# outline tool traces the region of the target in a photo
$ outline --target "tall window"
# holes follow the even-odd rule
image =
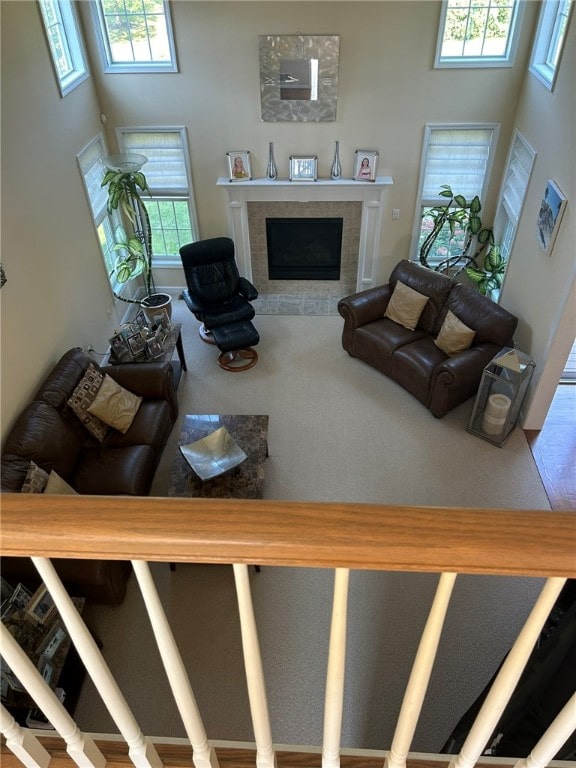
[[[114,232],[121,222],[117,210],[108,215],[107,208],[108,191],[100,185],[106,171],[101,160],[109,154],[103,138],[100,134],[82,150],[77,157],[100,246],[106,270],[108,275],[113,270],[118,254],[113,248],[115,241]],[[121,285],[113,278],[109,278],[113,291],[119,291]]]
[[[144,195],[143,200],[149,214],[152,232],[153,262],[155,266],[168,266],[181,265],[179,250],[181,246],[196,240],[198,231],[194,201],[190,179],[185,128],[148,129],[118,128],[119,145],[122,151],[141,153],[149,159],[142,169],[152,193],[152,198]]]
[[[94,0],[91,4],[98,41],[106,72],[177,72],[177,67],[168,0]]]
[[[572,0],[543,0],[530,63],[530,72],[546,86],[549,90],[553,90],[568,25],[573,4]]]
[[[437,67],[467,67],[512,66],[518,40],[521,16],[524,6],[522,0],[443,0],[435,65]]]
[[[445,205],[447,200],[439,195],[443,185],[449,185],[454,193],[465,197],[468,202],[476,195],[483,201],[489,178],[493,155],[500,127],[494,123],[474,125],[427,125],[425,129],[419,190],[415,218],[415,235],[413,239],[412,259],[417,261],[420,247],[430,231],[432,220],[424,214],[435,205]],[[431,264],[438,263],[462,250],[465,232],[456,230],[452,238],[449,231],[437,238],[428,259]]]
[[[501,254],[509,260],[525,198],[536,154],[521,133],[516,128],[511,145],[505,170],[494,222],[494,234],[496,243],[500,244]]]
[[[55,72],[61,94],[64,96],[89,76],[77,19],[71,0],[39,0],[39,6]]]

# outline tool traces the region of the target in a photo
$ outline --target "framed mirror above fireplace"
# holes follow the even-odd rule
[[[259,35],[260,91],[262,120],[267,122],[286,121],[335,121],[338,85],[339,35],[298,35]]]

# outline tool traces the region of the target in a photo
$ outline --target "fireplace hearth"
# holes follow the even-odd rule
[[[343,221],[342,217],[296,218],[282,217],[284,218],[266,218],[266,231],[269,279],[274,280],[340,280]]]

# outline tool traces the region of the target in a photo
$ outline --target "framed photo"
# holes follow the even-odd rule
[[[317,156],[298,156],[292,155],[289,159],[290,163],[289,172],[289,181],[317,181]]]
[[[109,340],[112,356],[119,360],[129,359],[131,356],[130,351],[126,339],[122,333],[115,333]]]
[[[138,332],[133,334],[126,339],[128,346],[133,357],[137,357],[145,352],[145,343],[140,332]]]
[[[540,248],[550,257],[553,247],[567,202],[566,198],[554,181],[548,179],[543,198],[540,206],[537,223],[537,237]]]
[[[32,597],[32,593],[27,590],[21,583],[19,583],[13,593],[11,597],[9,602],[18,610],[25,610]]]
[[[44,681],[49,685],[53,677],[55,670],[54,665],[44,657],[42,656],[39,660],[37,667]]]
[[[141,309],[135,317],[134,322],[137,327],[142,330],[150,328],[149,327],[148,315]]]
[[[355,151],[354,176],[354,180],[365,181],[369,181],[374,182],[376,178],[376,171],[379,155],[378,151],[360,149]]]
[[[226,153],[227,159],[229,179],[231,181],[246,181],[252,178],[250,158],[250,152],[247,150],[239,150],[237,151],[231,151]]]
[[[146,345],[146,350],[149,357],[154,358],[158,358],[164,354],[164,350],[161,344],[156,337],[152,337],[147,340]]]
[[[62,643],[68,639],[67,633],[60,621],[56,621],[49,630],[37,651],[38,655],[51,662],[62,644]]]
[[[167,312],[165,310],[161,310],[161,311],[153,316],[153,330],[159,327],[161,327],[166,330],[170,328],[170,319]]]
[[[55,611],[55,606],[52,598],[45,586],[41,585],[34,594],[30,600],[26,608],[27,615],[38,623],[43,624],[47,623]]]

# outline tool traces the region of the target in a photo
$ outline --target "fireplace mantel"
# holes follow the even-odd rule
[[[242,182],[232,182],[226,177],[219,178],[216,185],[226,190],[228,201],[228,217],[231,236],[235,243],[237,261],[240,273],[252,280],[252,270],[247,203],[256,201],[284,202],[341,201],[362,201],[362,213],[357,283],[357,291],[372,287],[375,283],[376,270],[379,258],[385,190],[394,183],[392,177],[380,176],[373,182],[355,181],[351,179],[320,179],[315,182],[293,182],[286,180],[254,179]]]

